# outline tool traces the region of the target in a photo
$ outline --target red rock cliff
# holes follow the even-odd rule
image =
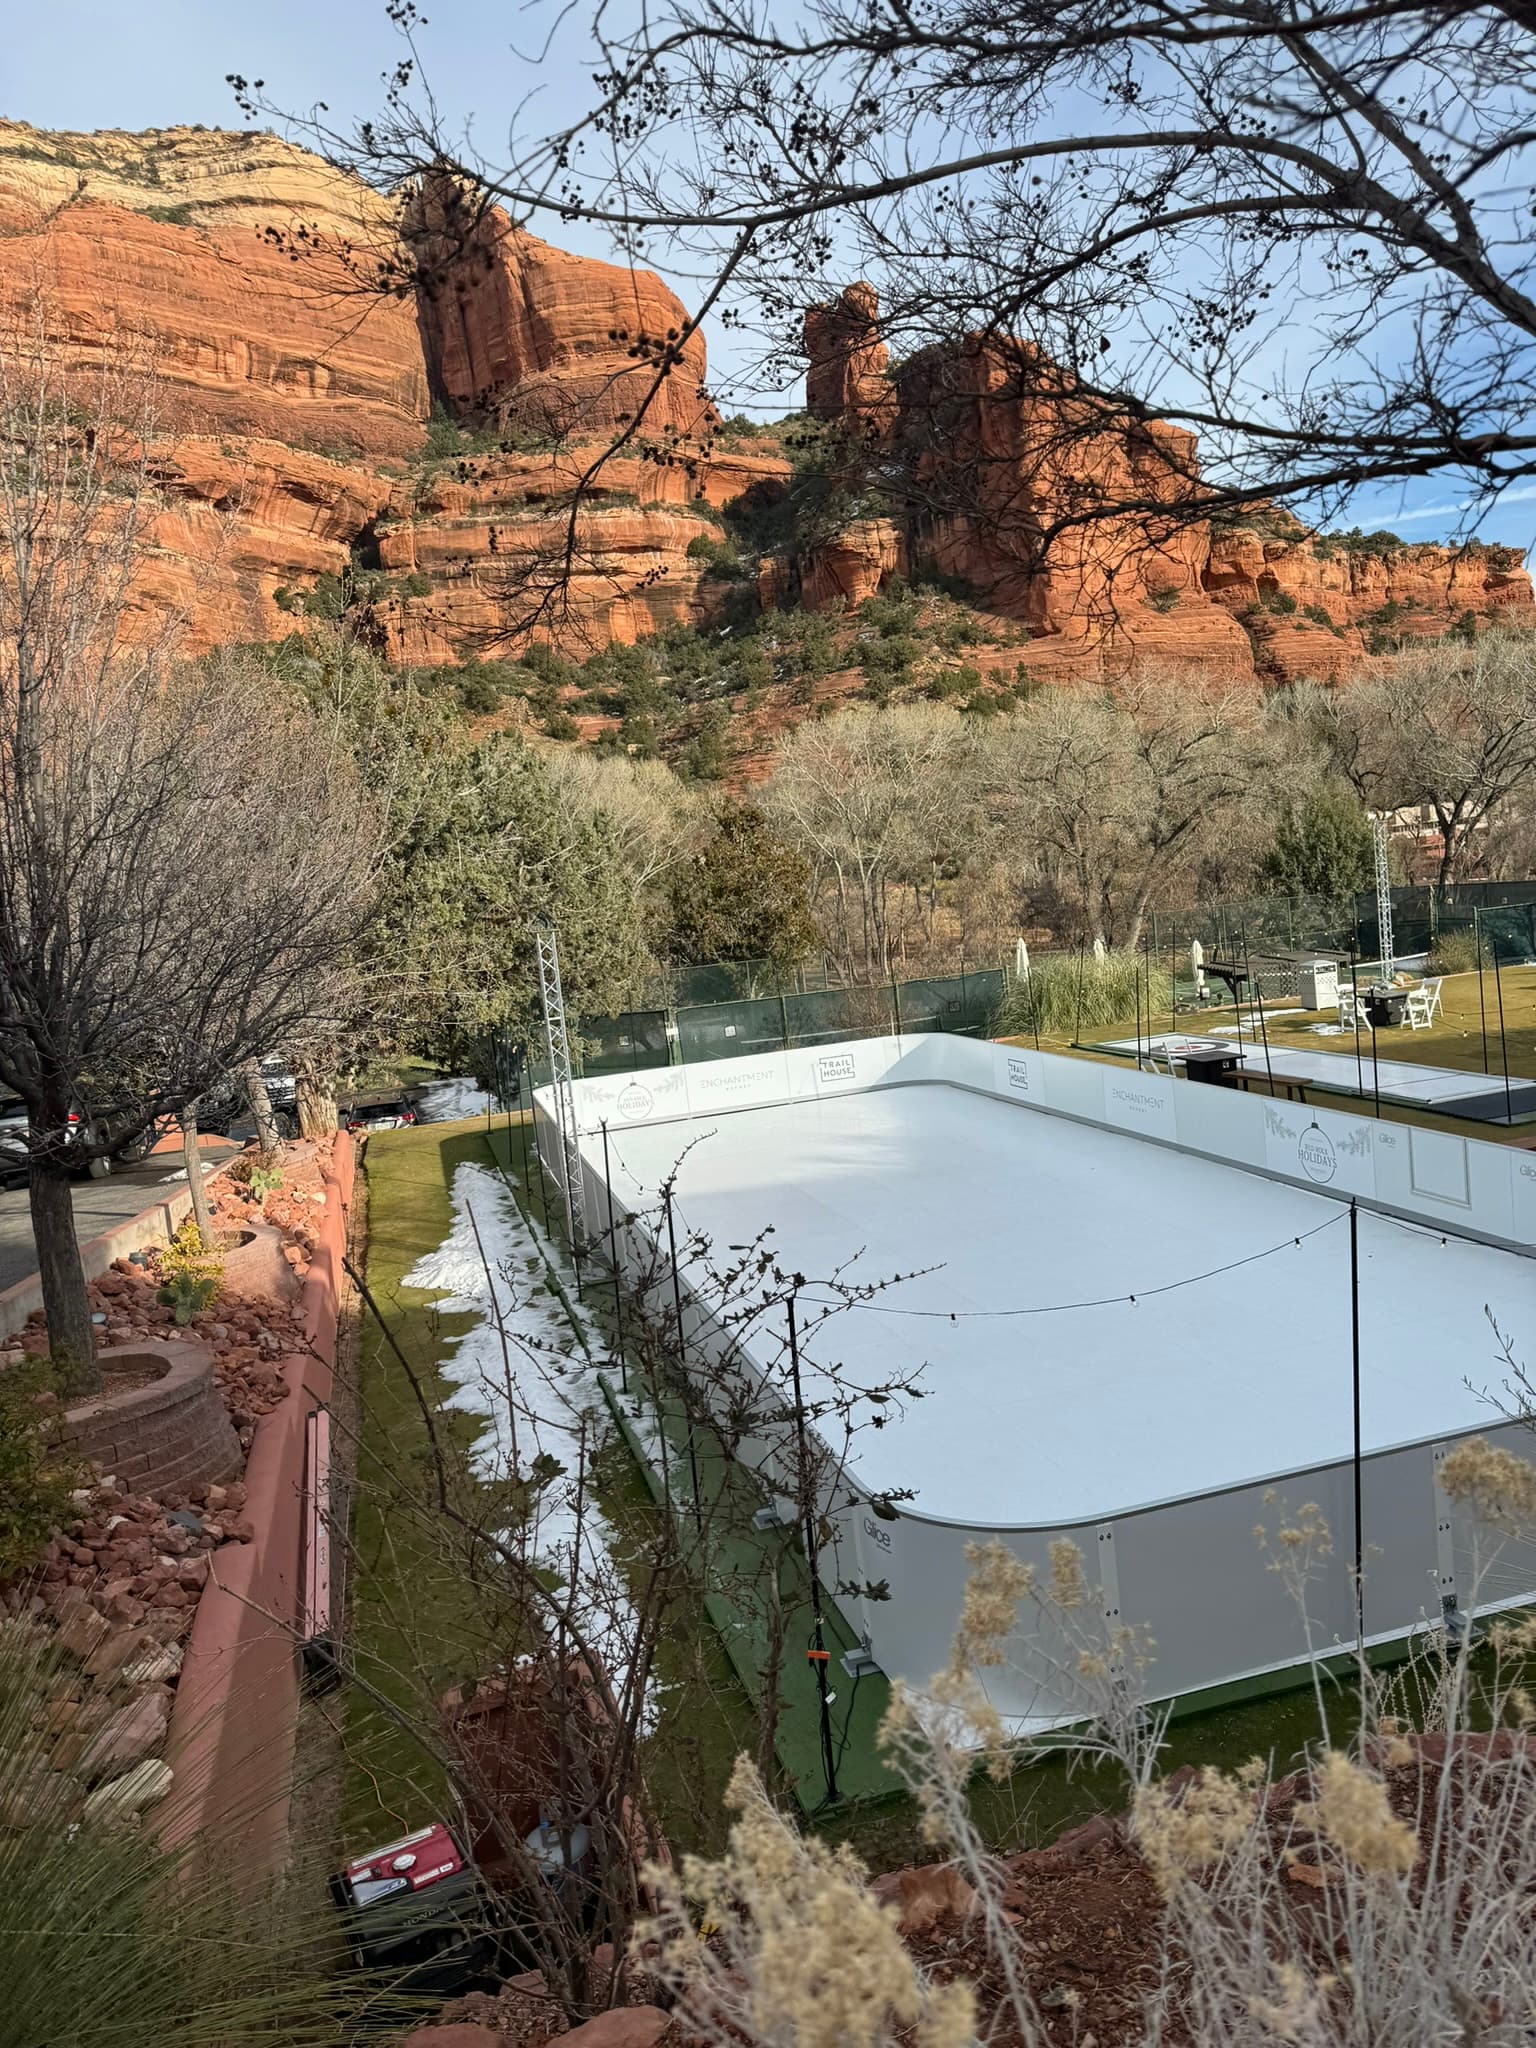
[[[1536,625],[1530,578],[1511,549],[1416,547],[1370,552],[1314,534],[1287,515],[1268,511],[1261,532],[1158,516],[1156,505],[1177,506],[1199,483],[1196,437],[1161,421],[1123,432],[1099,431],[1059,378],[1028,351],[978,344],[921,352],[892,377],[878,330],[878,301],[861,283],[805,316],[808,407],[819,420],[846,423],[855,452],[872,437],[902,458],[912,504],[899,534],[885,521],[865,520],[798,563],[803,600],[815,609],[876,590],[897,565],[930,566],[967,584],[986,608],[1026,622],[1035,636],[1023,664],[1042,676],[1091,677],[1151,659],[1276,681],[1303,676],[1331,680],[1356,672],[1390,632],[1436,634],[1470,611],[1479,624],[1515,617]],[[1097,513],[1122,501],[1147,507],[1133,516]]]
[[[611,463],[581,515],[567,635],[575,648],[635,637],[693,613],[704,569],[688,543],[720,534],[711,510],[784,464],[776,458],[708,454],[697,440],[716,420],[704,394],[705,350],[674,295],[653,275],[573,257],[521,231],[494,209],[460,224],[442,192],[405,213],[308,153],[269,135],[180,130],[64,136],[0,122],[0,320],[37,296],[64,352],[89,358],[114,326],[152,338],[166,440],[157,467],[165,501],[137,592],[144,631],[168,611],[186,620],[186,649],[291,631],[296,618],[277,598],[362,559],[414,584],[377,600],[372,621],[383,644],[404,659],[438,661],[472,650],[506,625],[514,563],[547,555],[563,529],[571,486],[649,387],[659,360],[670,363],[637,443],[651,455]],[[458,457],[451,428],[427,430],[433,391],[459,419],[504,430],[514,447],[549,442],[550,453]],[[361,285],[381,265],[419,283],[415,297],[373,297]]]
[[[591,261],[552,247],[520,228],[494,206],[471,215],[454,187],[428,189],[406,223],[418,264],[418,304],[429,357],[439,387],[456,410],[493,417],[509,427],[564,435],[605,430],[630,423],[658,378],[661,384],[644,411],[644,434],[695,436],[716,418],[704,388],[705,352],[702,334],[690,332],[681,302],[653,273]]]

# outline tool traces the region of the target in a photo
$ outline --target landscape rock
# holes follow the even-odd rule
[[[85,1745],[73,1767],[84,1778],[99,1779],[123,1772],[158,1750],[164,1743],[169,1723],[169,1694],[158,1687],[135,1697],[113,1715],[104,1728]]]
[[[90,1659],[111,1633],[111,1623],[91,1606],[89,1600],[83,1596],[77,1601],[71,1602],[61,1616],[56,1645],[61,1651],[83,1663]]]
[[[133,1817],[165,1797],[174,1781],[173,1769],[160,1758],[147,1758],[131,1770],[98,1786],[84,1801],[83,1818],[89,1821],[113,1818],[120,1819]]]
[[[563,2048],[656,2048],[675,2032],[675,2023],[670,2015],[653,2005],[615,2007],[558,2037]]]
[[[139,1628],[121,1628],[114,1630],[99,1644],[85,1663],[86,1673],[100,1686],[109,1686],[123,1674],[126,1668],[152,1646],[152,1640]]]
[[[78,1800],[79,1788],[66,1778],[41,1763],[12,1760],[0,1776],[0,1827],[23,1829],[43,1825],[56,1825],[66,1818],[73,1803]]]
[[[900,1870],[877,1879],[873,1888],[877,1897],[898,1907],[898,1932],[907,1939],[929,1934],[937,1924],[947,1921],[964,1921],[979,1908],[979,1894],[952,1864],[937,1864]]]

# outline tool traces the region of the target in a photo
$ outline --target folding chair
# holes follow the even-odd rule
[[[1338,1024],[1346,1030],[1354,1030],[1357,1020],[1357,995],[1353,988],[1340,988],[1338,995]]]

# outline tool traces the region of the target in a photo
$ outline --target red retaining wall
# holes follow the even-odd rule
[[[339,1291],[356,1157],[351,1139],[339,1133],[325,1183],[326,1201],[304,1294],[306,1339],[313,1355],[291,1357],[281,1368],[291,1395],[258,1421],[246,1470],[246,1514],[257,1532],[251,1544],[222,1546],[211,1559],[211,1575],[198,1606],[174,1700],[166,1757],[176,1776],[159,1825],[167,1846],[198,1846],[226,1877],[255,1891],[281,1871],[287,1856],[288,1816],[300,1695],[300,1658],[295,1634],[303,1583],[305,1441],[307,1415],[331,1398]]]

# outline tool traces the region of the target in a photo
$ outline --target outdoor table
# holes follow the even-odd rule
[[[1192,1047],[1181,1056],[1185,1078],[1191,1081],[1232,1087],[1237,1069],[1246,1057],[1246,1053],[1234,1045],[1230,1047]]]

